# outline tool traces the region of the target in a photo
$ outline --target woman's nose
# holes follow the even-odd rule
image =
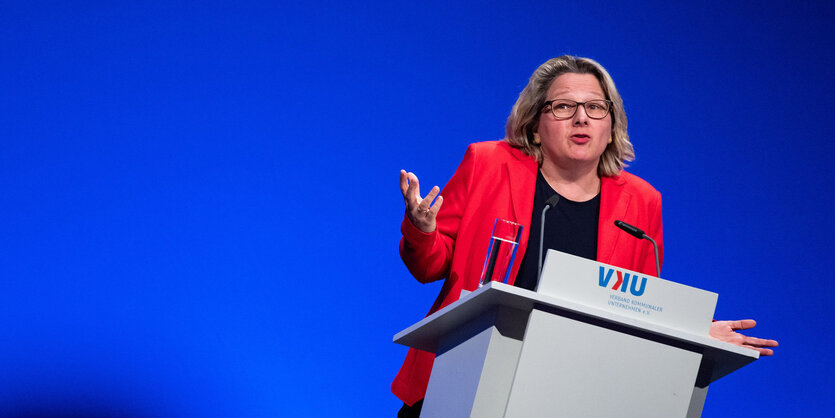
[[[589,118],[586,112],[585,105],[578,105],[574,115],[573,121],[575,125],[587,125],[589,121]]]

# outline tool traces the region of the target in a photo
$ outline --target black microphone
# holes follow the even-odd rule
[[[613,223],[619,228],[633,236],[639,239],[647,239],[653,244],[655,253],[656,269],[656,277],[660,277],[660,270],[659,253],[657,243],[649,236],[640,229],[636,227],[624,222],[620,220],[617,220]]]
[[[614,224],[621,229],[637,238],[642,239],[647,235],[640,229],[624,222],[620,220],[615,220]]]
[[[550,208],[555,207],[561,197],[557,194],[556,194],[550,198],[546,201],[545,206],[542,211],[541,220],[540,236],[539,251],[539,258],[537,280],[539,280],[542,271],[543,257],[544,233],[545,217],[546,213]]]

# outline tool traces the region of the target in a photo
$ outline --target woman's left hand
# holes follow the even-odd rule
[[[714,321],[709,332],[710,337],[718,340],[758,351],[761,356],[768,356],[773,355],[773,350],[765,347],[777,347],[779,343],[775,340],[755,338],[746,336],[735,331],[738,330],[751,329],[756,325],[756,321],[749,319],[745,320],[729,321]]]

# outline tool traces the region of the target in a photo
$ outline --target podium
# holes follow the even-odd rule
[[[666,417],[700,417],[709,384],[758,358],[759,352],[715,340],[699,333],[664,324],[664,320],[621,313],[617,310],[539,292],[534,292],[498,282],[491,282],[454,302],[395,335],[393,342],[437,354],[422,410],[421,417],[611,417],[615,416]],[[548,262],[541,281],[554,274],[555,262]],[[599,291],[613,293],[603,283],[604,271],[601,266]],[[606,265],[586,260],[596,266]]]

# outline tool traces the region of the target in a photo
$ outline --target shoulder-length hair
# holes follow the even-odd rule
[[[592,74],[597,78],[606,98],[612,102],[612,123],[611,134],[612,142],[608,144],[600,158],[598,166],[598,176],[617,176],[626,165],[626,161],[634,161],[634,149],[627,132],[627,120],[622,100],[610,75],[601,65],[592,59],[564,55],[549,60],[536,69],[514,105],[507,120],[505,141],[514,147],[522,150],[525,154],[535,157],[541,167],[543,160],[543,155],[539,145],[534,142],[534,133],[538,127],[539,119],[550,86],[557,77],[565,73]]]

